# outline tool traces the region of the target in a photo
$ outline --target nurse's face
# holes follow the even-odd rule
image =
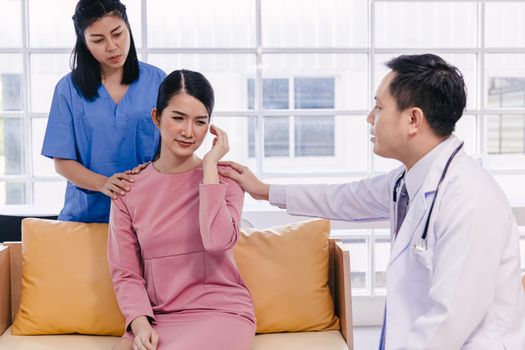
[[[122,68],[127,58],[130,47],[130,34],[126,24],[118,15],[106,15],[93,23],[85,29],[84,34],[87,47],[90,52],[100,64],[102,72],[110,72]]]
[[[171,98],[168,104],[162,112],[160,118],[156,118],[156,114],[154,111],[154,121],[159,128],[162,141],[162,152],[169,151],[175,156],[180,157],[190,157],[200,147],[207,133],[209,124],[209,116],[206,107],[197,98],[182,92]]]
[[[409,120],[403,111],[399,111],[395,100],[388,90],[395,73],[390,71],[382,80],[376,92],[375,101],[375,106],[368,115],[367,120],[371,127],[370,131],[372,135],[371,140],[373,144],[373,151],[380,156],[390,158],[401,160],[403,155],[406,151],[406,142],[408,135]]]

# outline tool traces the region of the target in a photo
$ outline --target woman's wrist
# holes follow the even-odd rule
[[[131,329],[133,333],[133,334],[137,334],[142,330],[146,328],[151,328],[151,324],[149,322],[148,318],[145,316],[137,316],[131,323]]]

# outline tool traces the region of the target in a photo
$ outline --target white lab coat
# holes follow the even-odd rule
[[[525,350],[525,294],[522,290],[520,279],[520,259],[517,226],[506,197],[489,174],[461,150],[453,160],[439,191],[429,225],[426,250],[418,253],[412,248],[420,239],[436,187],[449,156],[461,142],[453,135],[431,165],[420,189],[413,198],[397,237],[393,242],[390,260],[387,269],[387,319],[385,350],[455,350]],[[291,185],[270,187],[270,199],[273,204],[285,207],[290,214],[323,217],[336,220],[355,221],[390,219],[392,233],[394,225],[393,187],[405,167],[401,167],[389,173],[349,184],[333,185]]]

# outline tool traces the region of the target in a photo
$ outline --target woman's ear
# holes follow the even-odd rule
[[[151,111],[151,117],[155,125],[159,128],[160,128],[160,116],[158,114],[158,110],[155,108],[154,107]]]

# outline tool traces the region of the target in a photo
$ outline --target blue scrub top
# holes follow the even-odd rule
[[[158,88],[165,75],[163,71],[151,65],[139,62],[140,72],[139,79],[130,85],[126,93],[119,103],[115,103],[102,83],[98,90],[99,97],[92,101],[86,100],[73,83],[71,74],[66,75],[56,84],[41,154],[50,158],[59,158],[75,160],[93,172],[108,176],[131,169],[139,164],[152,160],[160,140],[159,133],[150,116],[151,109],[155,107],[157,98]],[[58,220],[86,222],[108,222],[111,199],[102,193],[83,189],[68,181],[66,190],[64,206]]]

